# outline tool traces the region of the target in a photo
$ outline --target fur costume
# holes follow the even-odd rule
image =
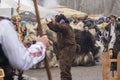
[[[95,56],[98,55],[99,49],[100,47],[95,46],[96,41],[92,34],[89,32],[88,32],[77,30],[75,28],[74,33],[75,31],[75,36],[77,44],[78,44],[82,47],[81,48],[80,52],[78,52],[73,62],[73,66],[80,65],[91,65],[95,64],[95,61],[98,57]]]
[[[57,33],[57,46],[56,50],[57,48],[56,52],[57,50],[57,55],[59,59],[60,64],[61,76],[61,80],[72,80],[71,71],[72,62],[75,55],[76,50],[76,46],[75,35],[73,29],[68,25],[67,24],[63,25],[62,25],[58,23],[51,22],[47,24],[50,29]]]

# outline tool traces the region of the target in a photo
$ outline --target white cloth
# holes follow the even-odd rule
[[[1,22],[0,20],[0,43],[2,46],[2,48],[4,52],[10,63],[14,68],[22,70],[27,70],[33,66],[35,64],[39,62],[44,59],[45,55],[46,47],[42,42],[37,42],[37,43],[30,46],[30,48],[25,48],[23,44],[18,40],[18,37],[16,32],[14,28],[14,26],[10,21],[6,20],[2,20]]]
[[[115,33],[115,31],[112,35],[112,37],[109,44],[109,49],[112,48],[113,48],[116,38]]]
[[[76,27],[77,27],[81,30],[83,31],[84,29],[83,30],[84,24],[83,22],[79,22]]]
[[[114,33],[115,29],[115,24],[111,24],[110,31],[110,35],[111,37]]]

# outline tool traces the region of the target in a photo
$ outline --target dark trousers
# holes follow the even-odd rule
[[[14,80],[13,77],[14,76],[13,72],[13,68],[12,67],[8,65],[9,66],[2,66],[2,67],[4,70],[5,75],[4,80]]]
[[[72,80],[71,69],[72,63],[76,49],[76,48],[77,47],[73,46],[68,47],[70,46],[66,47],[62,49],[61,50],[59,53],[60,67],[61,73],[60,71],[61,76],[61,80]]]
[[[111,71],[117,71],[117,62],[112,62],[111,65]],[[117,59],[118,53],[113,53],[112,59]]]

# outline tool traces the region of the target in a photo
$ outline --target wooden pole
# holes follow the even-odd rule
[[[36,13],[36,17],[38,24],[38,31],[41,37],[42,35],[43,37],[43,32],[40,20],[39,11],[38,10],[37,1],[35,0],[33,0],[34,4],[35,11]],[[48,80],[52,80],[51,72],[50,69],[48,59],[47,53],[45,56],[44,62],[45,60],[45,67],[47,72],[48,78]]]

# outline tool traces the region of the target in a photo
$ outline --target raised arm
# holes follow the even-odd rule
[[[50,29],[56,32],[62,32],[63,33],[67,31],[68,27],[69,26],[62,25],[58,23],[54,22],[49,22],[47,25],[49,28]]]
[[[45,55],[46,48],[48,45],[47,41],[46,40],[46,39],[42,41],[39,40],[41,39],[37,40],[40,42],[36,42],[36,44],[31,45],[30,48],[25,48],[23,44],[18,40],[18,37],[16,32],[13,27],[14,27],[11,22],[10,22],[6,20],[2,20],[1,22],[0,20],[0,30],[1,28],[0,37],[0,43],[2,46],[2,48],[11,65],[15,68],[22,70],[26,70],[30,68],[35,64],[39,62],[44,59]],[[47,42],[42,42],[45,41]]]

